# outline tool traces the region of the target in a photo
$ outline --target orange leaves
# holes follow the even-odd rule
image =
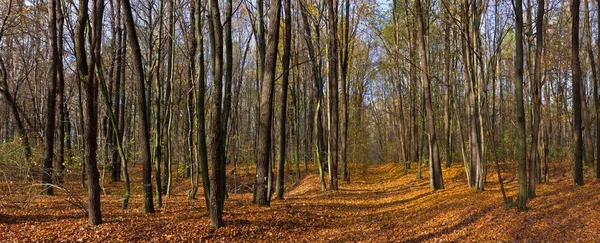
[[[197,200],[186,200],[186,193],[190,188],[188,180],[174,181],[173,195],[156,214],[145,215],[140,212],[141,203],[140,188],[134,190],[129,211],[120,209],[120,194],[122,183],[105,184],[106,196],[101,196],[104,224],[94,227],[86,227],[86,219],[78,214],[76,209],[64,201],[65,194],[52,197],[36,197],[25,207],[5,202],[0,209],[0,241],[33,242],[41,241],[86,242],[318,242],[326,241],[345,242],[400,242],[473,241],[477,242],[518,241],[595,241],[600,226],[599,197],[600,184],[589,183],[581,187],[572,187],[570,178],[560,178],[561,170],[569,168],[566,163],[553,163],[552,182],[538,185],[538,197],[527,202],[530,210],[524,213],[504,207],[496,178],[488,177],[487,191],[479,192],[467,188],[464,170],[459,164],[443,171],[447,190],[432,192],[429,188],[428,173],[424,173],[424,180],[415,179],[415,168],[405,175],[401,164],[393,164],[370,166],[351,163],[350,172],[353,178],[350,183],[341,182],[339,192],[321,192],[318,176],[303,171],[304,179],[294,188],[292,179],[288,180],[290,191],[285,193],[286,200],[273,200],[271,207],[259,207],[251,203],[251,190],[234,190],[235,185],[252,185],[253,174],[245,174],[246,168],[240,168],[241,175],[230,176],[228,186],[231,190],[224,211],[225,228],[211,229],[202,196]],[[507,181],[506,188],[509,196],[515,196],[517,191],[516,180]],[[67,182],[79,196],[84,196],[86,191],[77,187],[76,178]],[[514,164],[502,163],[505,179],[513,173]],[[135,167],[131,175],[140,175]],[[25,182],[14,182],[13,188]]]

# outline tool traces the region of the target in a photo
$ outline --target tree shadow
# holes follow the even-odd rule
[[[451,227],[448,227],[439,231],[422,235],[418,237],[404,240],[403,242],[419,242],[428,241],[446,234],[448,234],[461,229],[467,227],[485,215],[490,211],[497,207],[490,205],[470,215]]]

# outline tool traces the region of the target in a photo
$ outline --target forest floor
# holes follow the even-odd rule
[[[133,168],[132,196],[129,210],[120,209],[123,182],[111,183],[105,182],[102,203],[103,224],[95,227],[87,226],[87,219],[79,209],[65,200],[69,198],[64,191],[52,197],[37,195],[38,185],[30,181],[16,182],[6,180],[0,184],[0,242],[206,242],[391,242],[476,241],[481,242],[496,241],[556,241],[567,242],[578,241],[591,242],[600,240],[600,185],[591,178],[591,167],[586,172],[586,186],[573,186],[569,163],[553,163],[549,182],[537,186],[537,197],[528,202],[528,212],[518,212],[514,207],[507,209],[502,199],[494,167],[490,167],[486,191],[475,191],[467,187],[463,166],[457,163],[450,168],[444,168],[443,172],[446,190],[430,191],[427,168],[424,168],[423,179],[415,179],[416,171],[413,167],[407,175],[400,164],[368,165],[350,164],[351,179],[350,183],[340,182],[340,191],[321,192],[319,179],[314,170],[296,185],[290,181],[285,200],[273,200],[270,207],[260,207],[251,203],[251,186],[253,182],[253,169],[240,166],[237,176],[229,175],[228,185],[231,189],[224,211],[225,226],[216,230],[211,229],[200,191],[197,200],[186,200],[186,194],[190,187],[188,178],[175,181],[172,197],[163,199],[163,205],[153,214],[141,214],[140,167]],[[508,196],[516,198],[517,190],[515,163],[501,163]],[[79,186],[74,174],[65,186],[85,200],[87,192]],[[288,180],[293,181],[294,171],[288,170]]]

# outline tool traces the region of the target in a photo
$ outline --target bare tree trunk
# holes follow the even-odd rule
[[[262,78],[263,82],[260,98],[260,113],[257,139],[256,168],[256,179],[254,187],[254,203],[265,206],[269,205],[267,190],[269,167],[270,163],[269,154],[271,147],[271,130],[272,124],[273,102],[277,53],[277,47],[279,35],[279,27],[281,7],[281,0],[275,0],[272,4],[269,13],[269,19],[268,40],[263,74]]]
[[[330,186],[331,190],[338,190],[337,172],[338,168],[338,137],[339,133],[338,108],[338,58],[337,37],[337,0],[330,0],[327,2],[328,6],[328,56],[328,66],[329,74],[328,79],[329,83],[328,87],[329,93],[329,114],[330,118],[329,122],[328,151],[328,161],[330,181]]]
[[[532,85],[533,99],[533,113],[532,143],[530,149],[528,188],[528,198],[535,198],[535,191],[537,176],[537,171],[539,168],[539,161],[540,157],[538,151],[538,146],[541,115],[541,93],[542,85],[541,81],[542,71],[541,62],[543,46],[543,34],[544,0],[538,0],[538,6],[536,20],[536,43],[535,56],[534,77]]]
[[[596,179],[599,180],[600,178],[600,92],[599,87],[600,77],[595,74],[594,92],[596,109],[596,150],[597,154],[596,161]],[[600,26],[600,12],[600,0],[597,0],[597,16],[598,26]],[[600,41],[597,41],[598,49],[599,54],[600,52]],[[600,40],[600,30],[597,34],[597,40]],[[595,69],[596,65],[592,64]],[[592,59],[593,61],[593,56]]]
[[[573,106],[573,133],[575,150],[574,151],[574,183],[577,185],[584,185],[583,174],[583,165],[582,161],[583,157],[582,120],[582,112],[587,112],[582,110],[581,83],[581,73],[579,55],[579,18],[580,0],[572,0],[570,8],[572,17],[571,42],[571,54],[572,58],[571,62],[572,78]]]
[[[194,147],[194,123],[196,114],[195,111],[194,101],[196,72],[197,72],[196,64],[198,41],[196,38],[196,4],[200,4],[199,1],[191,1],[190,4],[190,16],[189,14],[191,29],[190,39],[191,45],[190,49],[189,70],[189,78],[187,83],[186,116],[185,121],[187,130],[186,134],[187,160],[187,166],[186,173],[189,175],[192,188],[188,193],[188,199],[195,199],[198,188],[198,175],[200,174],[195,172],[199,171],[195,157],[198,151]]]
[[[174,60],[175,62],[175,47],[176,43],[175,34],[175,27],[174,0],[169,0],[168,5],[168,13],[169,23],[167,41],[167,78],[166,90],[164,99],[165,103],[164,109],[163,134],[163,144],[164,150],[162,178],[162,187],[161,192],[170,198],[170,187],[172,179],[172,162],[171,131],[173,116],[173,103],[172,92],[175,73]]]
[[[46,108],[46,122],[44,132],[44,142],[45,144],[43,164],[42,185],[42,194],[47,195],[53,195],[53,190],[51,185],[53,182],[53,174],[52,172],[54,152],[55,124],[56,119],[55,115],[56,107],[56,96],[57,72],[59,55],[58,51],[57,22],[56,12],[57,8],[57,0],[48,1],[49,17],[48,29],[50,33],[50,42],[51,52],[49,72],[48,77],[49,77]]]
[[[285,29],[284,50],[282,62],[283,75],[280,114],[279,141],[280,139],[279,154],[279,158],[277,166],[276,199],[284,199],[284,194],[285,170],[284,165],[285,165],[286,147],[286,131],[287,109],[287,98],[289,78],[290,68],[292,32],[291,11],[291,0],[284,0],[284,15]]]
[[[349,181],[349,174],[347,162],[348,130],[348,102],[349,98],[347,81],[348,83],[348,73],[349,51],[349,46],[350,38],[349,40],[350,24],[350,0],[345,0],[345,6],[343,38],[343,49],[341,52],[341,89],[342,93],[341,96],[342,110],[340,126],[341,126],[341,137],[340,141],[341,145],[340,151],[341,155],[342,167],[342,179],[347,182]],[[403,153],[404,148],[402,143],[401,148]],[[403,142],[403,135],[399,135],[402,137],[400,138]]]
[[[225,145],[221,142],[222,103],[223,87],[223,31],[222,29],[219,5],[217,0],[209,0],[209,27],[212,58],[213,67],[212,74],[213,78],[212,117],[211,157],[212,161],[211,167],[210,184],[211,184],[209,197],[210,203],[209,214],[211,221],[212,228],[218,228],[223,226],[222,213],[222,205],[223,201],[221,200],[222,190],[226,188],[221,182],[222,170],[224,162],[223,157],[220,152],[225,150],[220,147]]]
[[[161,168],[161,163],[163,151],[162,142],[162,135],[163,133],[161,121],[162,113],[161,109],[162,87],[162,76],[161,72],[162,62],[163,32],[164,24],[163,25],[164,13],[164,0],[159,0],[159,6],[158,23],[159,27],[157,48],[156,53],[157,53],[156,64],[152,68],[156,73],[156,88],[154,116],[154,153],[153,160],[155,168],[154,169],[154,177],[156,186],[155,189],[155,193],[157,200],[157,206],[162,207],[162,191]],[[148,117],[150,118],[152,112],[148,112]],[[151,84],[151,77],[150,82]]]
[[[415,0],[415,13],[416,11],[418,29],[417,36],[421,59],[421,68],[425,102],[425,106],[427,121],[429,155],[430,177],[430,185],[433,190],[444,189],[444,185],[441,172],[442,173],[437,142],[435,124],[435,118],[432,103],[430,85],[428,60],[427,53],[427,49],[425,39],[425,32],[426,32],[424,20],[425,13],[420,0]]]
[[[65,110],[66,104],[64,90],[65,80],[63,62],[63,51],[64,53],[63,42],[64,16],[61,1],[57,0],[56,4],[57,26],[57,45],[58,51],[57,64],[56,69],[57,67],[58,91],[57,89],[58,100],[57,100],[59,112],[59,116],[57,128],[58,142],[57,159],[54,167],[55,173],[55,183],[63,183],[63,175],[65,168],[64,162],[65,140]]]
[[[451,32],[450,23],[450,12],[444,12],[446,21],[444,28],[445,29],[444,46],[444,80],[446,89],[446,93],[444,97],[444,126],[445,150],[446,168],[450,168],[452,161],[451,125],[452,119],[451,113],[452,101],[451,95],[452,91],[452,87],[450,83],[450,54],[451,56],[450,41]]]
[[[221,130],[219,139],[221,144],[219,155],[222,162],[220,171],[221,173],[219,184],[223,187],[220,195],[220,201],[223,203],[227,195],[226,182],[226,170],[227,156],[226,151],[228,126],[231,113],[232,87],[233,71],[233,56],[232,33],[232,0],[226,0],[226,11],[225,15],[226,20],[225,27],[225,53],[224,88],[223,102],[222,109]]]
[[[140,146],[140,160],[142,164],[143,188],[143,213],[155,213],[152,196],[151,165],[150,153],[151,154],[149,135],[149,121],[148,123],[146,92],[144,75],[144,71],[141,52],[136,30],[131,7],[129,0],[121,0],[125,19],[126,30],[129,37],[129,43],[133,53],[133,67],[136,78],[135,82],[137,85],[136,97],[137,95],[138,118],[139,122],[138,126]]]
[[[87,7],[80,7],[80,15],[78,21],[78,27],[80,35],[77,40],[78,44],[77,52],[78,62],[81,63],[81,68],[87,67],[87,73],[80,69],[80,73],[88,75],[84,77],[88,80],[85,84],[86,101],[84,114],[87,127],[85,130],[85,159],[88,188],[88,225],[97,225],[102,223],[100,207],[100,194],[99,173],[97,167],[97,156],[98,116],[98,81],[96,77],[96,72],[101,73],[101,56],[102,23],[104,8],[104,0],[92,0],[91,37],[89,67],[87,64],[85,50],[84,39],[79,37],[85,36],[84,31],[87,14]],[[82,0],[81,3],[87,5],[87,0]]]
[[[517,139],[518,143],[517,151],[518,155],[518,174],[519,190],[517,204],[519,210],[523,211],[527,209],[526,202],[527,204],[527,173],[526,169],[527,161],[526,137],[525,124],[526,124],[525,117],[523,95],[523,32],[522,34],[523,26],[522,0],[516,0],[515,6],[514,4],[516,17],[515,32],[516,49],[515,64],[515,91],[517,119],[518,135]]]

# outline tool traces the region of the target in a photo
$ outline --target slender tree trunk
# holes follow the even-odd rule
[[[129,0],[121,0],[122,5],[125,18],[125,23],[127,34],[129,38],[129,44],[133,53],[133,66],[135,78],[135,82],[137,86],[136,94],[137,98],[138,116],[138,124],[140,155],[140,160],[142,164],[142,172],[143,180],[142,184],[143,192],[143,213],[155,213],[152,196],[151,168],[149,130],[150,126],[148,122],[146,92],[144,74],[141,51],[138,39],[133,16],[131,6]]]
[[[195,85],[196,74],[197,70],[196,64],[198,41],[196,38],[196,4],[200,4],[199,1],[190,1],[190,15],[189,15],[191,26],[191,39],[190,58],[189,79],[187,83],[187,95],[186,125],[187,129],[186,136],[186,146],[188,150],[187,157],[188,155],[187,161],[188,167],[187,169],[192,187],[188,194],[188,199],[195,199],[198,188],[198,175],[197,171],[199,171],[196,161],[197,161],[195,156],[198,152],[194,145],[194,130],[195,116],[196,116],[194,103]]]
[[[164,13],[164,0],[159,0],[159,7],[158,22],[159,27],[157,48],[156,53],[157,53],[156,64],[152,68],[156,73],[156,93],[155,98],[154,121],[154,156],[153,160],[155,168],[154,167],[155,193],[157,200],[157,206],[162,207],[162,183],[161,172],[162,148],[162,133],[163,135],[161,120],[161,101],[163,88],[161,71],[162,61],[163,33],[164,23],[163,25]],[[151,115],[149,111],[148,115],[149,119]]]
[[[270,163],[269,154],[271,147],[271,134],[274,90],[276,65],[277,47],[279,35],[279,27],[281,7],[281,0],[275,0],[272,4],[269,13],[269,19],[268,40],[266,53],[266,57],[264,65],[264,70],[262,78],[263,82],[260,94],[260,112],[258,128],[256,161],[257,165],[256,170],[256,179],[254,187],[254,203],[265,206],[269,206],[267,191],[269,167]]]
[[[223,226],[222,213],[222,190],[226,188],[222,183],[221,177],[224,160],[220,152],[225,150],[220,147],[225,145],[221,143],[222,109],[223,83],[223,31],[221,21],[219,5],[217,0],[209,0],[209,27],[212,58],[213,67],[212,74],[213,80],[212,117],[211,157],[212,163],[211,165],[210,184],[211,184],[209,197],[210,203],[209,214],[211,221],[212,228],[218,228]]]
[[[83,64],[79,67],[86,67],[88,68],[85,86],[86,99],[84,116],[87,127],[85,130],[85,159],[88,188],[88,225],[97,225],[102,223],[100,207],[100,194],[99,173],[97,167],[97,156],[98,116],[98,81],[96,73],[101,73],[101,56],[102,23],[104,8],[104,0],[92,0],[91,36],[90,51],[90,63],[88,67],[85,59],[85,47],[83,39],[78,40],[80,49],[76,50],[80,52],[76,55],[84,60],[78,60]],[[83,18],[87,17],[87,7],[80,7],[80,17]],[[83,32],[84,24],[78,27]],[[83,0],[80,2],[87,5],[87,1]],[[81,23],[86,23],[83,19]]]
[[[328,66],[329,74],[328,79],[329,83],[328,87],[329,93],[329,114],[330,118],[329,123],[329,130],[328,143],[329,147],[328,156],[328,161],[330,181],[330,186],[331,190],[338,190],[337,172],[338,168],[338,137],[339,133],[338,94],[338,65],[337,30],[337,0],[330,0],[327,2],[328,10],[328,60]]]
[[[444,12],[444,16],[446,21],[444,28],[445,29],[444,46],[444,79],[446,90],[444,98],[444,126],[445,150],[446,168],[450,168],[452,161],[451,125],[452,119],[451,113],[452,101],[451,95],[452,91],[452,87],[450,83],[450,62],[451,58],[450,39],[451,34],[450,21],[450,12]]]
[[[596,179],[600,181],[600,92],[599,87],[600,78],[596,73],[595,77],[596,77],[594,85],[594,90],[596,110],[596,150],[597,154],[596,159]],[[598,26],[600,26],[600,12],[600,0],[597,0],[597,18]],[[600,31],[597,32],[597,38],[598,52],[600,55],[600,41]],[[596,67],[593,63],[592,66]],[[593,56],[592,59],[593,61]]]
[[[285,165],[286,147],[286,131],[287,109],[287,98],[289,78],[291,53],[292,28],[291,17],[291,0],[284,0],[284,15],[285,29],[284,50],[282,62],[283,73],[280,115],[279,138],[280,142],[279,151],[279,158],[277,168],[276,199],[284,199],[284,194],[285,170],[284,165]]]
[[[582,161],[583,157],[582,120],[582,108],[581,85],[581,70],[579,56],[579,18],[580,0],[572,0],[570,8],[572,17],[571,40],[571,59],[572,81],[573,103],[573,133],[575,150],[574,148],[574,183],[577,185],[584,185],[583,174],[583,165]]]
[[[341,97],[342,109],[340,126],[341,128],[341,137],[340,141],[341,145],[340,154],[341,152],[342,170],[342,179],[347,182],[349,181],[349,174],[347,162],[348,133],[348,102],[349,98],[347,81],[348,82],[349,45],[350,39],[349,40],[350,24],[350,0],[345,0],[345,11],[344,18],[345,16],[343,35],[343,48],[341,56],[341,90],[342,92]],[[403,140],[403,136],[401,135],[401,140]],[[403,144],[401,147],[403,153]]]
[[[535,197],[536,177],[539,164],[539,159],[538,146],[541,115],[541,92],[542,86],[541,79],[542,71],[541,62],[543,46],[543,36],[544,0],[538,0],[538,6],[536,20],[536,43],[535,56],[534,77],[532,85],[533,99],[533,105],[534,115],[533,113],[532,143],[530,149],[528,188],[528,197],[531,198]]]
[[[56,178],[55,183],[61,184],[63,181],[63,175],[65,168],[64,162],[65,154],[64,156],[65,148],[65,108],[66,104],[64,90],[65,80],[63,62],[63,54],[64,50],[63,43],[64,16],[61,1],[57,0],[56,4],[57,28],[57,45],[58,51],[57,64],[56,69],[57,67],[58,91],[57,89],[58,100],[57,100],[59,112],[57,130],[58,139],[57,158],[54,168]]]
[[[210,187],[211,189],[208,168],[208,159],[206,139],[205,98],[205,84],[204,47],[203,24],[201,14],[203,8],[201,0],[195,0],[195,37],[198,43],[197,62],[197,76],[196,74],[198,90],[196,103],[197,129],[198,129],[197,136],[197,153],[200,173],[202,178],[203,188],[207,212],[210,213]]]
[[[515,63],[515,89],[517,125],[517,138],[518,174],[519,190],[517,202],[518,209],[523,211],[527,209],[526,205],[527,199],[527,173],[526,169],[527,161],[526,137],[525,124],[526,124],[525,117],[523,95],[523,32],[522,34],[523,26],[522,0],[516,0],[515,7],[516,20],[515,29],[516,52]]]
[[[171,134],[173,110],[173,101],[172,96],[173,84],[175,77],[175,69],[174,65],[175,59],[175,47],[176,43],[175,34],[175,17],[174,0],[169,0],[168,5],[168,13],[169,23],[167,39],[167,79],[166,90],[164,99],[165,103],[164,110],[163,132],[164,130],[163,139],[164,155],[163,159],[162,184],[161,192],[170,198],[170,186],[172,178],[172,160]]]
[[[425,106],[427,121],[429,155],[430,177],[430,182],[432,190],[444,189],[444,185],[442,177],[441,165],[437,142],[435,124],[435,118],[432,103],[429,74],[426,42],[425,41],[425,32],[426,32],[424,20],[425,13],[420,0],[415,0],[415,10],[417,17],[417,21],[418,29],[417,36],[421,58],[421,67],[425,102]]]
[[[226,180],[226,170],[227,156],[226,151],[228,126],[231,113],[232,87],[233,73],[233,55],[232,32],[232,0],[227,0],[226,3],[225,15],[226,20],[225,27],[225,55],[224,78],[224,89],[222,111],[221,128],[220,137],[219,137],[221,146],[219,153],[220,159],[222,162],[220,170],[221,174],[219,183],[222,187],[220,197],[221,204],[218,207],[223,208],[223,203],[227,195]]]
[[[57,72],[59,59],[57,29],[57,19],[56,15],[57,5],[57,0],[52,0],[48,1],[49,17],[48,29],[50,33],[50,43],[51,51],[49,72],[48,76],[49,80],[47,89],[46,114],[46,122],[44,132],[44,142],[45,144],[43,164],[42,185],[42,194],[47,195],[53,195],[53,190],[51,185],[53,182],[53,177],[52,172],[54,152],[55,124],[56,119],[55,115],[56,107],[56,96]]]

